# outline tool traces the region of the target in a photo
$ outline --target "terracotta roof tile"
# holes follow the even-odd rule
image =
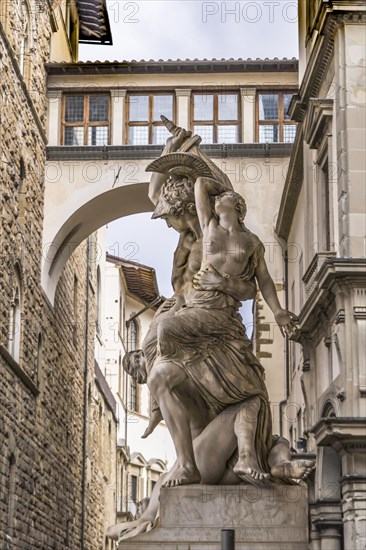
[[[81,61],[73,63],[66,62],[45,64],[48,74],[53,75],[62,74],[66,73],[70,75],[75,74],[134,74],[174,74],[191,73],[196,74],[200,73],[204,74],[211,73],[231,73],[235,72],[239,73],[280,72],[298,72],[298,60],[295,58],[253,60],[249,58],[245,60],[241,59],[233,60],[222,59],[202,60],[152,60],[147,61],[143,60],[138,61],[134,60],[97,61]]]
[[[133,59],[129,60],[94,60],[78,61],[71,64],[86,65],[102,63],[107,65],[112,64],[160,64],[162,63],[167,65],[170,64],[199,63],[219,63],[223,62],[227,63],[231,62],[237,64],[241,62],[247,63],[248,62],[253,63],[262,62],[269,63],[286,62],[291,63],[299,61],[296,57],[289,58],[285,57],[280,59],[276,57],[272,59],[268,58],[263,59],[259,58],[254,59],[250,58],[245,59],[241,58],[236,59],[232,58],[229,59],[225,58],[218,59],[214,58],[210,59],[205,58],[201,59],[196,58],[192,59],[187,58],[185,59],[169,59],[165,60],[161,59],[156,60],[152,59],[147,60],[143,59],[137,60]],[[70,63],[66,61],[57,64],[64,63],[70,65]],[[80,2],[84,0],[77,0]]]
[[[116,265],[120,266],[126,286],[126,290],[130,296],[148,305],[159,298],[159,292],[157,283],[155,270],[151,267],[136,262],[125,260],[121,258],[107,254],[107,261]]]

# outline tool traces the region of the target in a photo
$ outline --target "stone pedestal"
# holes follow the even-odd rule
[[[220,550],[220,533],[223,528],[235,529],[236,550],[308,550],[308,515],[307,492],[306,487],[269,484],[265,486],[236,485],[232,486],[193,485],[161,490],[160,523],[159,528],[119,543],[118,550]]]

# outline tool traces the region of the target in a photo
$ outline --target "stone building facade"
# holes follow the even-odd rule
[[[103,390],[96,380],[94,368],[94,334],[95,300],[93,290],[96,266],[91,262],[93,243],[85,242],[72,254],[60,279],[54,303],[49,302],[41,287],[41,266],[43,251],[43,234],[47,115],[46,78],[45,64],[59,47],[68,53],[66,60],[76,60],[78,42],[65,30],[72,27],[77,36],[79,21],[76,3],[23,0],[0,3],[0,58],[1,80],[0,115],[0,175],[2,224],[0,230],[1,254],[0,302],[1,306],[0,373],[1,412],[0,417],[0,546],[5,549],[56,549],[105,548],[104,540],[106,500],[113,499],[113,491],[105,492],[106,485],[114,486],[115,471],[109,467],[110,460],[106,452],[97,466],[88,467],[86,458],[94,454],[92,438],[88,439],[88,428],[91,424],[95,432],[109,425],[112,444],[116,442],[116,419]],[[95,407],[100,401],[103,411],[101,416],[96,416]],[[114,520],[114,505],[110,513],[109,523]]]
[[[360,1],[304,1],[299,2],[300,73],[299,92],[293,99],[289,111],[293,120],[298,122],[298,131],[281,202],[276,231],[287,250],[286,278],[288,291],[287,300],[289,308],[299,316],[299,343],[291,342],[287,367],[287,398],[283,408],[284,432],[293,443],[300,441],[302,447],[317,455],[317,467],[310,500],[311,538],[310,547],[314,550],[326,548],[362,550],[366,543],[365,491],[366,487],[366,364],[366,311],[365,242],[366,186],[365,148],[366,124],[365,93],[366,4]]]

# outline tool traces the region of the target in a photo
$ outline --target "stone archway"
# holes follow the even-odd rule
[[[153,206],[148,197],[148,184],[143,165],[137,167],[141,174],[141,180],[137,177],[132,184],[128,182],[113,188],[113,180],[110,166],[97,162],[93,163],[101,173],[93,182],[83,177],[87,163],[78,162],[77,164],[63,163],[57,163],[57,168],[60,174],[56,181],[46,179],[45,210],[42,259],[42,286],[49,301],[53,305],[57,285],[63,269],[68,259],[78,246],[92,233],[105,224],[119,218],[134,214],[152,211]],[[70,167],[73,167],[73,176],[74,182],[70,182]]]

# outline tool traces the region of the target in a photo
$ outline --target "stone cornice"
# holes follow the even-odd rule
[[[65,63],[46,63],[46,70],[49,75],[80,74],[149,74],[180,73],[210,73],[261,72],[297,72],[298,68],[298,60],[294,59],[281,59],[233,60],[235,59],[209,60],[205,59],[203,60],[176,60],[124,61],[87,62]]]
[[[309,431],[314,435],[317,446],[326,446],[330,445],[338,451],[348,447],[349,446],[360,446],[360,448],[366,447],[366,418],[354,417],[340,417],[336,418],[324,418],[317,422]]]
[[[329,288],[330,290],[334,283],[352,285],[365,288],[366,284],[365,272],[366,272],[366,258],[330,258],[329,260],[323,263],[317,275],[318,289]]]
[[[47,137],[45,131],[35,107],[32,99],[28,91],[26,84],[20,71],[19,66],[11,46],[8,40],[1,21],[0,22],[0,36],[3,41],[14,70],[16,74],[27,103],[30,109],[35,123],[39,132],[41,138],[45,145],[47,144]]]
[[[309,98],[317,96],[332,57],[334,45],[334,38],[339,25],[346,21],[355,21],[356,17],[361,18],[365,17],[365,2],[353,6],[352,13],[347,13],[348,7],[345,6],[341,9],[324,4],[323,9],[318,18],[319,22],[317,30],[318,36],[310,55],[298,94],[293,97],[288,111],[292,119],[301,122],[308,107]],[[358,15],[355,10],[359,11]]]
[[[355,473],[353,474],[347,474],[341,477],[339,480],[340,485],[343,487],[351,485],[356,485],[358,484],[362,486],[361,489],[364,493],[365,480],[366,481],[364,476]]]
[[[366,320],[366,306],[354,306],[353,309],[354,318],[358,320]]]
[[[366,265],[366,259],[362,258],[332,258],[330,257],[323,262],[315,276],[315,285],[299,316],[299,338],[294,338],[300,341],[307,334],[311,334],[318,324],[318,317],[327,306],[337,286],[345,285],[359,287],[366,287],[365,275]]]
[[[309,504],[311,511],[311,522],[320,530],[331,528],[339,531],[338,535],[340,538],[342,527],[343,529],[341,504],[339,498],[335,498],[333,499],[320,499]]]
[[[336,252],[332,251],[326,252],[320,252],[314,255],[313,259],[310,261],[309,265],[304,274],[302,280],[306,286],[310,286],[313,281],[315,288],[318,273],[320,269],[324,262],[329,260],[331,258],[336,258]]]
[[[121,146],[107,146],[103,147],[97,146],[49,146],[47,149],[47,160],[54,161],[81,160],[122,160],[127,159],[134,160],[155,158],[160,155],[163,149],[163,145],[152,145],[144,146],[125,145]],[[284,143],[273,143],[268,145],[257,143],[240,143],[236,144],[220,144],[202,145],[201,147],[209,157],[216,158],[244,157],[251,158],[273,158],[290,157],[292,149],[292,144]]]
[[[285,183],[276,224],[275,233],[281,238],[287,240],[291,227],[293,217],[302,185],[303,179],[303,126],[300,122],[298,126],[295,140]]]
[[[335,19],[329,20],[329,29],[326,35],[319,36],[311,54],[298,94],[294,95],[291,101],[288,112],[293,120],[300,122],[304,119],[304,115],[307,109],[310,97],[315,97],[317,96],[325,74],[330,62],[333,51],[334,43],[334,37],[336,28]]]

